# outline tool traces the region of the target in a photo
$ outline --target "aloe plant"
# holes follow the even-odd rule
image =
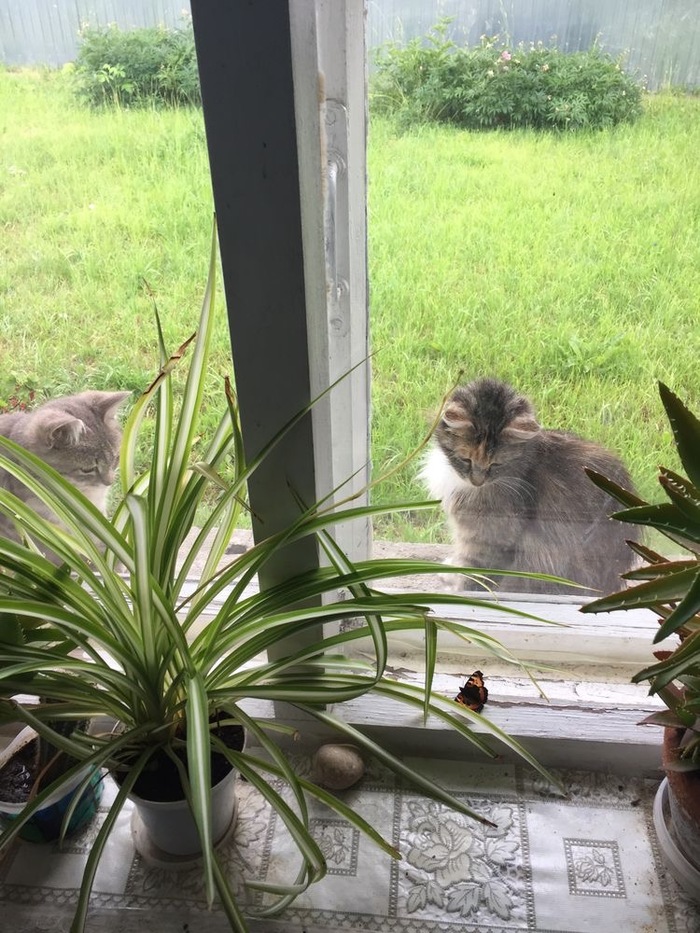
[[[249,464],[245,460],[235,395],[227,384],[221,421],[199,459],[192,454],[197,436],[214,309],[217,237],[214,231],[207,286],[197,331],[174,355],[167,353],[159,326],[160,372],[131,410],[124,431],[120,468],[122,496],[112,518],[107,518],[48,465],[8,440],[0,439],[0,463],[54,511],[59,523],[51,524],[5,490],[0,490],[0,513],[12,517],[25,537],[24,543],[0,540],[0,698],[0,719],[26,722],[79,762],[37,797],[0,837],[0,848],[8,846],[45,796],[85,764],[120,772],[119,789],[88,857],[72,930],[83,931],[92,882],[109,833],[142,771],[163,751],[177,764],[201,840],[208,901],[218,895],[233,931],[245,931],[247,922],[220,867],[210,834],[210,753],[221,753],[260,791],[287,826],[302,855],[301,869],[270,910],[280,909],[327,870],[323,854],[309,831],[307,798],[322,800],[396,858],[396,850],[342,800],[295,774],[282,750],[269,738],[270,727],[284,731],[284,724],[261,721],[245,712],[241,702],[249,697],[289,702],[353,742],[428,795],[482,822],[465,804],[419,774],[323,706],[374,693],[440,718],[473,745],[494,757],[482,733],[491,734],[556,783],[529,753],[487,718],[431,691],[438,632],[442,627],[505,658],[508,651],[486,633],[432,614],[435,605],[479,604],[479,600],[451,594],[422,593],[384,594],[373,588],[373,581],[402,574],[436,573],[438,565],[427,561],[371,560],[352,563],[335,543],[328,529],[339,522],[400,508],[302,506],[291,525],[228,561],[225,551],[243,508],[247,480],[274,445],[307,412],[302,412]],[[327,555],[327,564],[263,591],[251,593],[250,582],[279,549],[311,535]],[[421,688],[385,678],[389,635],[411,629],[424,633],[426,682]],[[268,649],[348,616],[365,620],[362,627],[318,639],[273,660],[266,660]],[[109,735],[63,735],[50,727],[51,719],[78,720],[102,715],[121,725]],[[226,748],[210,725],[212,716],[241,725],[266,756]],[[155,406],[151,460],[146,470],[137,470],[136,452],[149,405]],[[340,653],[356,639],[369,637],[375,653],[371,663]],[[171,378],[174,367],[190,364],[181,403],[176,406]],[[195,528],[203,499],[215,493],[215,500],[180,564],[185,539]],[[290,808],[273,785],[281,777],[288,781],[296,806]],[[19,693],[49,699],[35,706],[11,699]],[[63,562],[59,569],[32,542],[39,542]],[[198,556],[204,565],[192,591],[191,579]],[[340,587],[351,597],[339,599]]]
[[[687,477],[664,467],[660,468],[658,479],[667,499],[654,505],[649,503],[593,471],[587,471],[592,481],[628,508],[611,515],[616,520],[657,529],[686,554],[666,557],[647,547],[633,542],[627,542],[644,564],[623,576],[634,585],[585,605],[580,611],[593,613],[642,608],[652,609],[659,616],[659,627],[654,640],[655,644],[672,635],[678,636],[679,644],[673,651],[654,651],[657,662],[638,672],[632,679],[636,683],[649,681],[651,694],[658,694],[668,709],[648,717],[644,722],[686,729],[679,760],[668,767],[677,770],[700,770],[700,421],[666,385],[659,383],[659,391],[673,434],[675,447]]]

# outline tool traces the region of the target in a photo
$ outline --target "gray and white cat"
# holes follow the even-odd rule
[[[132,393],[125,392],[86,391],[78,394],[49,400],[33,410],[0,415],[0,434],[16,442],[44,460],[75,486],[102,511],[105,511],[109,487],[114,481],[122,432],[116,417],[117,410]],[[0,487],[8,490],[33,507],[38,513],[52,521],[55,517],[48,508],[31,494],[22,483],[7,472],[0,469]],[[11,521],[0,515],[0,535],[18,541],[18,536]]]
[[[530,401],[505,383],[483,377],[455,390],[445,405],[434,433],[434,445],[427,458],[421,475],[432,497],[441,499],[453,533],[454,549],[450,563],[469,567],[547,573],[610,593],[625,586],[619,575],[634,566],[634,556],[624,541],[630,530],[608,518],[620,505],[591,483],[583,468],[589,466],[631,490],[631,479],[620,460],[600,445],[563,431],[542,429]],[[531,579],[492,576],[500,590],[578,595],[573,588]]]

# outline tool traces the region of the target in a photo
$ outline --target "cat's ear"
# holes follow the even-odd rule
[[[529,415],[518,416],[504,428],[501,435],[513,443],[521,443],[529,441],[533,438],[540,432],[541,428],[535,418]]]
[[[35,439],[47,449],[60,449],[76,445],[87,429],[85,423],[80,419],[68,413],[54,410],[37,411],[32,427]]]
[[[442,421],[448,429],[461,430],[465,430],[472,427],[473,423],[460,406],[448,403],[442,413]]]
[[[127,399],[131,397],[132,393],[128,391],[122,391],[116,392],[92,390],[83,393],[84,399],[103,420],[106,421],[114,416],[119,408]]]

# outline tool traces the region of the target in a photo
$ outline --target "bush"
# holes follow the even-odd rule
[[[95,106],[106,105],[130,106],[151,104],[162,105],[191,105],[201,103],[199,80],[192,27],[190,22],[183,28],[173,29],[153,27],[123,31],[114,25],[102,28],[86,28],[81,31],[81,42],[75,65],[76,91],[82,99]]]
[[[596,46],[586,52],[565,53],[541,44],[510,48],[496,38],[483,37],[479,47],[460,48],[446,37],[446,26],[444,22],[432,29],[426,40],[414,39],[404,47],[389,43],[378,51],[370,104],[376,112],[396,115],[407,125],[429,121],[447,122],[470,129],[531,127],[568,130],[605,127],[636,119],[641,113],[642,87],[622,70],[621,64]]]

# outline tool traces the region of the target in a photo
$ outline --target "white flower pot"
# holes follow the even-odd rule
[[[188,804],[185,800],[166,802],[146,800],[132,793],[130,797],[136,805],[132,822],[132,832],[137,850],[147,858],[156,859],[195,857],[201,853],[201,846],[197,829]],[[237,814],[237,800],[235,790],[237,771],[233,769],[211,790],[212,810],[212,839],[216,845],[234,827]]]
[[[659,786],[654,802],[653,811],[653,820],[659,845],[664,861],[672,875],[687,895],[692,899],[700,903],[700,869],[689,860],[678,845],[674,836],[668,797],[668,782],[665,778]]]

